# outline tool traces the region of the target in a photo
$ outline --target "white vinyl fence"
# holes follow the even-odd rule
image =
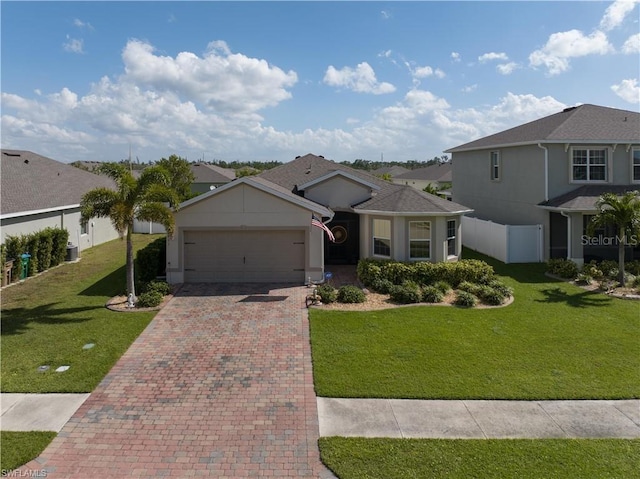
[[[543,262],[543,225],[504,225],[481,219],[463,216],[462,221],[462,235],[463,245],[479,252],[495,258],[505,263]]]
[[[134,233],[151,234],[159,234],[166,233],[166,230],[163,225],[156,223],[144,221],[134,220],[134,230],[133,228]]]

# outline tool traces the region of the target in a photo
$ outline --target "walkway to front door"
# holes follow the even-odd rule
[[[307,288],[279,285],[188,285],[162,310],[38,459],[26,465],[25,469],[47,470],[47,478],[72,477],[197,477],[208,476],[220,478],[260,477],[333,477],[320,462],[318,447],[318,420],[312,374],[307,313],[304,304]]]

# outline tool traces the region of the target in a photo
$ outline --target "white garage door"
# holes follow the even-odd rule
[[[184,236],[185,282],[289,282],[304,283],[305,256],[304,231],[270,231],[185,231]]]

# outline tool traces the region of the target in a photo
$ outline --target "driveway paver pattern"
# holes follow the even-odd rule
[[[23,470],[47,471],[47,478],[128,477],[333,477],[320,461],[318,447],[318,419],[313,385],[307,313],[303,302],[308,289],[299,286],[246,284],[186,284],[144,331],[39,458],[24,466]]]

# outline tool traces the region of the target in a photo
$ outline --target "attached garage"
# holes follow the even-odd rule
[[[243,177],[183,203],[175,215],[176,225],[174,237],[167,240],[167,280],[172,283],[221,282],[258,282],[262,283],[279,282],[303,284],[310,278],[314,281],[319,281],[324,277],[323,230],[311,225],[312,217],[332,217],[334,213],[325,207],[290,192],[268,181],[255,177]]]
[[[216,230],[212,231],[184,231],[184,282],[291,282],[302,283],[305,278],[305,232],[301,230],[239,230]]]

